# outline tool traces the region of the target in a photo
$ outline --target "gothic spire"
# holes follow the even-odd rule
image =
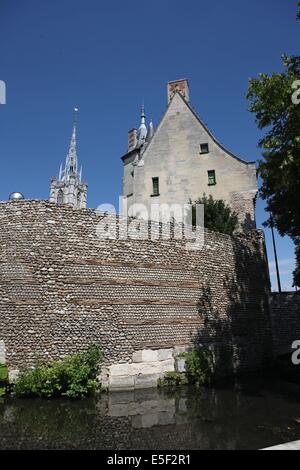
[[[76,115],[77,111],[78,113],[78,108],[74,108],[74,114],[73,127],[71,139],[68,153],[66,157],[65,165],[64,169],[60,173],[59,180],[65,182],[69,181],[71,176],[79,178],[78,167],[77,155],[76,136],[77,124]]]
[[[77,128],[76,115],[78,111],[78,108],[74,108],[74,116],[72,134],[69,149],[65,160],[65,164],[60,166],[59,175],[58,179],[55,177],[51,179],[50,195],[49,200],[59,205],[64,204],[69,204],[76,209],[86,208],[87,198],[87,191],[88,187],[86,183],[82,181],[82,168],[79,169],[77,158],[76,135]]]

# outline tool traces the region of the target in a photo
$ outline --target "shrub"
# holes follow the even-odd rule
[[[176,354],[176,358],[186,358],[186,356],[187,352],[180,352]]]
[[[8,390],[8,369],[6,365],[4,364],[0,364],[0,397],[6,394],[7,390]]]
[[[209,382],[211,377],[211,366],[210,368],[211,355],[209,351],[205,349],[197,349],[190,352],[185,353],[186,361],[185,366],[187,375],[189,382],[193,383],[197,385],[202,385]]]
[[[185,385],[188,384],[188,380],[185,374],[177,372],[166,372],[163,378],[158,379],[158,386],[161,387],[173,387],[181,385]]]
[[[210,195],[207,197],[204,193],[202,198],[198,198],[193,204],[191,200],[188,202],[192,205],[192,225],[195,226],[196,224],[196,208],[195,204],[204,204],[204,227],[208,229],[216,232],[223,233],[231,235],[233,234],[238,225],[238,218],[236,213],[222,200],[216,200]]]
[[[95,377],[100,370],[98,365],[103,356],[100,348],[96,345],[91,345],[86,352],[72,354],[59,361],[54,361],[47,364],[37,366],[33,369],[24,370],[19,376],[14,387],[14,392],[17,397],[42,397],[47,398],[63,396],[70,398],[81,398],[85,396],[93,394],[99,387],[99,383]]]

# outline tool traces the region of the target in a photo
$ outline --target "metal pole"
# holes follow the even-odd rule
[[[276,270],[278,287],[278,292],[281,293],[281,285],[279,272],[279,268],[278,263],[276,246],[275,241],[273,223],[273,218],[271,214],[270,218],[271,222],[271,228],[273,245],[275,261]]]

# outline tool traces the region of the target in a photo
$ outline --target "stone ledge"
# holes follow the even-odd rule
[[[160,360],[144,362],[124,363],[117,364],[109,366],[109,373],[110,377],[140,375],[156,373],[163,373],[169,371],[173,371],[175,361],[173,357],[165,360]]]

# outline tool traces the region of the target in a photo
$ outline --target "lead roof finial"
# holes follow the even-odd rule
[[[137,146],[139,147],[143,145],[145,141],[147,134],[147,128],[145,122],[145,111],[144,102],[142,103],[141,112],[141,123],[138,130],[137,140],[138,138]]]

